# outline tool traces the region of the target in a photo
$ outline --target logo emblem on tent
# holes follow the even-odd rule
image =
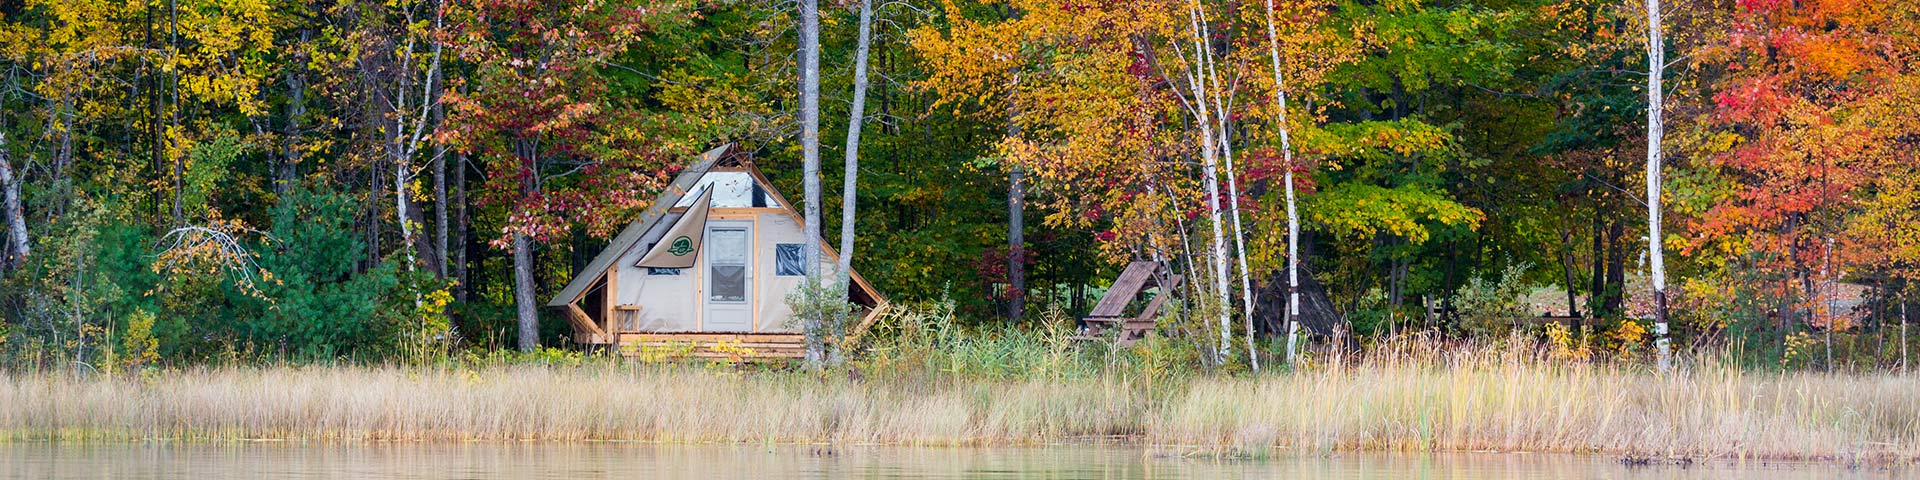
[[[693,251],[692,243],[689,236],[682,235],[672,241],[668,250],[669,253],[675,256],[685,256]]]

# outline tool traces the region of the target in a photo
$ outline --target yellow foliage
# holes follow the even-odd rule
[[[1630,357],[1642,352],[1648,337],[1649,330],[1638,321],[1631,319],[1621,321],[1615,328],[1606,333],[1606,339],[1616,356],[1623,357]]]
[[[135,310],[127,322],[127,330],[121,337],[122,346],[125,356],[122,361],[126,367],[134,369],[151,364],[159,360],[158,347],[158,340],[153,335],[152,329],[156,320],[153,314],[143,310]]]
[[[1548,323],[1545,328],[1551,355],[1554,359],[1570,361],[1585,361],[1592,359],[1592,352],[1588,345],[1573,332],[1569,326],[1559,323]]]

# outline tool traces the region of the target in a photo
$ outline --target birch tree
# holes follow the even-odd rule
[[[3,203],[0,203],[0,214],[5,216],[6,241],[4,250],[0,250],[0,273],[9,272],[22,264],[30,253],[25,216],[22,202],[21,187],[24,182],[23,176],[13,168],[13,162],[4,131],[0,131],[0,191],[3,191]]]
[[[1191,0],[1188,14],[1194,60],[1189,63],[1188,82],[1193,93],[1193,100],[1189,106],[1193,110],[1200,133],[1203,170],[1212,237],[1208,252],[1214,283],[1214,295],[1218,310],[1219,345],[1216,354],[1216,361],[1223,361],[1231,355],[1231,320],[1229,276],[1225,251],[1225,237],[1220,197],[1219,160],[1214,122],[1210,121],[1213,109],[1209,106],[1212,96],[1219,94],[1208,87],[1207,72],[1209,61],[1204,12],[1198,0]]]
[[[1273,1],[1266,0],[1267,37],[1269,41],[1271,66],[1274,83],[1274,94],[1277,112],[1275,122],[1278,126],[1284,170],[1284,182],[1287,228],[1286,267],[1288,282],[1287,287],[1288,297],[1285,317],[1287,328],[1286,354],[1289,363],[1297,362],[1297,350],[1299,303],[1298,283],[1299,279],[1298,236],[1299,232],[1295,196],[1294,168],[1289,127],[1286,113],[1287,105],[1275,23]]]
[[[1205,58],[1207,84],[1213,92],[1213,107],[1218,143],[1226,169],[1230,218],[1233,227],[1234,249],[1240,280],[1243,320],[1246,333],[1245,342],[1249,364],[1252,370],[1259,371],[1259,366],[1254,341],[1255,332],[1253,320],[1254,298],[1251,288],[1251,274],[1247,260],[1245,236],[1240,215],[1240,197],[1233,149],[1231,141],[1230,118],[1231,98],[1232,90],[1222,88],[1219,79],[1217,56],[1210,41],[1206,43]],[[1203,21],[1202,34],[1211,38],[1211,31]]]
[[[1670,369],[1671,344],[1668,335],[1668,304],[1661,227],[1661,173],[1663,128],[1662,119],[1662,78],[1665,60],[1661,28],[1659,0],[1646,0],[1646,10],[1648,23],[1648,76],[1646,202],[1648,209],[1648,246],[1654,304],[1657,362],[1661,372]]]
[[[413,201],[414,159],[422,149],[432,115],[439,103],[438,93],[443,43],[428,37],[444,27],[444,8],[437,3],[419,2],[401,6],[397,25],[389,26],[399,38],[398,45],[388,46],[378,36],[369,50],[379,54],[363,56],[360,62],[360,72],[373,91],[374,101],[384,113],[379,125],[384,137],[384,149],[392,171],[392,197],[402,237],[401,247],[407,271],[413,271],[420,256],[424,255],[432,264],[428,266],[437,272],[442,268],[433,241],[416,230],[424,225],[424,212]],[[423,9],[431,9],[431,32],[414,17],[425,13]]]

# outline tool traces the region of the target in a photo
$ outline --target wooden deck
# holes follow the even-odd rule
[[[643,332],[633,330],[633,321],[642,307],[635,305],[621,305],[607,306],[609,321],[597,322],[576,306],[568,305],[567,317],[574,328],[572,340],[581,345],[619,352],[626,357],[648,359],[694,358],[721,361],[762,361],[782,359],[803,358],[805,354],[805,335],[800,333],[739,332]],[[891,308],[891,304],[884,303],[863,313],[859,323],[850,330],[844,346],[853,348],[877,319]]]
[[[805,350],[805,335],[792,333],[743,333],[688,332],[684,333],[622,333],[617,343],[606,342],[606,336],[576,333],[575,341],[584,344],[605,346],[615,348],[624,356],[640,358],[688,358],[739,361],[771,360],[803,357]]]

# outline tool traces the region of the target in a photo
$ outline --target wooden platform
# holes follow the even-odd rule
[[[648,359],[699,358],[721,361],[758,361],[804,357],[806,342],[804,333],[736,332],[642,332],[634,330],[636,318],[643,307],[636,305],[606,305],[606,321],[600,323],[576,306],[569,304],[565,312],[574,330],[572,339],[575,343],[604,352],[617,351],[626,357]],[[855,348],[865,332],[884,314],[891,309],[891,304],[884,302],[861,313],[860,322],[850,330],[842,346],[849,349]]]
[[[626,357],[651,358],[698,358],[720,360],[749,361],[794,358],[803,358],[805,351],[805,339],[803,334],[779,333],[742,333],[690,332],[686,333],[622,333],[617,344],[610,345],[604,342],[588,342],[593,338],[575,338],[579,343],[594,343],[616,348]]]

